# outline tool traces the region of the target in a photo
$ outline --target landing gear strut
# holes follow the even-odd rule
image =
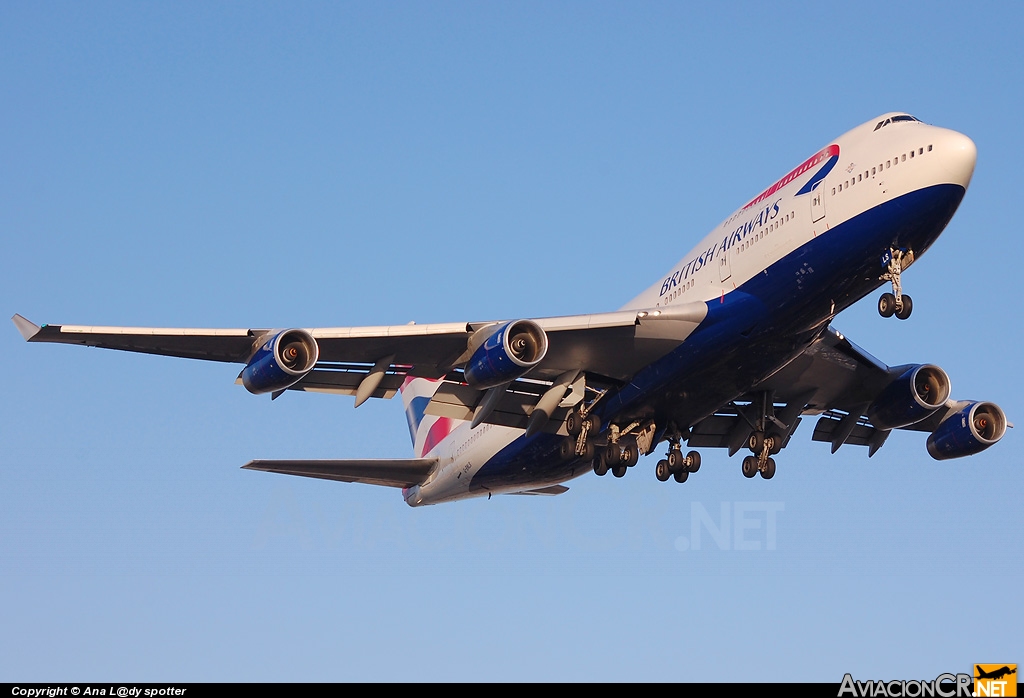
[[[901,274],[914,260],[913,251],[906,251],[896,248],[891,248],[888,252],[883,255],[882,260],[887,271],[880,276],[880,280],[892,282],[892,293],[883,293],[880,297],[878,303],[878,311],[881,316],[886,317],[896,316],[899,320],[904,320],[910,317],[913,307],[913,303],[911,297],[902,293]]]

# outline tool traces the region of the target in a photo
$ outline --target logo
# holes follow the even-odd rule
[[[993,696],[1004,697],[1017,696],[1017,664],[974,664],[974,697],[988,697]]]

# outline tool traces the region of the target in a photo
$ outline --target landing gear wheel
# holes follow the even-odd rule
[[[772,478],[776,471],[776,464],[773,458],[768,458],[765,465],[764,469],[760,471],[762,478],[767,480]]]
[[[878,302],[878,311],[881,316],[887,318],[892,316],[896,311],[896,299],[894,294],[886,292],[881,295]]]
[[[584,448],[584,453],[579,457],[583,460],[592,460],[596,456],[597,452],[597,448],[595,444],[592,440],[588,439],[585,443]]]
[[[743,459],[742,466],[742,472],[745,477],[750,478],[754,477],[758,471],[758,459],[753,456],[748,456]]]
[[[627,470],[627,466],[623,465],[617,465],[612,468],[612,474],[617,478],[621,478],[625,475]]]
[[[674,478],[677,483],[684,483],[688,478],[689,472],[685,470],[672,474]]]
[[[631,467],[637,464],[639,459],[639,450],[636,441],[631,439],[622,445],[622,461],[627,467]]]
[[[667,462],[669,468],[672,473],[680,472],[685,466],[685,460],[680,450],[673,449],[668,453]]]
[[[663,459],[658,462],[656,468],[656,476],[659,481],[664,482],[668,480],[672,475],[672,474],[668,461]]]
[[[621,448],[619,444],[612,443],[607,446],[605,453],[605,459],[610,467],[615,467],[620,463],[622,454]]]
[[[589,432],[592,434],[596,434],[600,431],[601,425],[601,420],[599,416],[595,414],[589,414],[584,420],[589,423]]]
[[[776,455],[781,452],[784,440],[781,434],[777,432],[773,432],[768,436],[772,441],[772,445],[770,451],[770,455]]]
[[[582,430],[583,420],[579,412],[573,410],[567,415],[565,423],[566,429],[570,436],[578,436]]]
[[[902,309],[895,311],[896,317],[901,320],[905,320],[909,318],[912,312],[913,306],[912,300],[909,295],[903,294],[901,299],[902,301]]]
[[[701,458],[699,453],[695,451],[690,451],[687,455],[688,466],[686,470],[690,473],[694,473],[699,470],[701,463]]]
[[[593,468],[596,475],[603,476],[607,474],[609,467],[603,455],[599,455],[593,462]]]
[[[563,438],[559,446],[559,455],[563,461],[568,461],[574,459],[576,456],[576,437],[570,436]]]
[[[750,436],[748,440],[748,448],[755,454],[759,455],[763,449],[764,443],[764,433],[755,431]]]

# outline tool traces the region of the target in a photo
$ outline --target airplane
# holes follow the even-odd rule
[[[974,677],[977,679],[990,679],[997,680],[1009,675],[1016,673],[1016,666],[1012,669],[1006,665],[990,672],[983,671],[977,664],[976,666],[977,675]]]
[[[356,408],[370,398],[402,396],[415,458],[352,460],[253,460],[244,469],[400,488],[407,505],[418,506],[497,494],[558,495],[569,489],[562,483],[590,472],[620,477],[663,442],[668,450],[655,466],[657,480],[684,482],[701,467],[699,448],[726,448],[730,457],[747,448],[741,469],[745,477],[773,478],[776,459],[804,417],[817,417],[811,439],[831,444],[832,453],[845,444],[866,446],[872,457],[894,429],[926,432],[928,453],[936,460],[974,455],[1000,441],[1009,425],[1002,409],[990,401],[951,400],[948,374],[931,363],[888,367],[830,326],[836,314],[884,285],[877,307],[881,316],[906,320],[914,306],[900,275],[936,241],[962,201],[974,171],[977,147],[966,135],[924,123],[907,113],[892,111],[837,137],[733,213],[649,287],[616,311],[589,315],[440,324],[306,329],[207,329],[37,325],[16,314],[12,319],[25,339],[243,364],[237,381],[253,394],[305,391],[354,396]]]

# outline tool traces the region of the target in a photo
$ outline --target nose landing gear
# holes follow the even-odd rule
[[[901,320],[905,320],[910,317],[913,306],[911,297],[902,293],[901,274],[914,260],[913,250],[904,250],[896,248],[891,248],[882,257],[882,264],[887,270],[880,276],[880,280],[892,282],[892,293],[883,293],[880,297],[878,303],[878,312],[883,317],[890,317],[894,315]]]

